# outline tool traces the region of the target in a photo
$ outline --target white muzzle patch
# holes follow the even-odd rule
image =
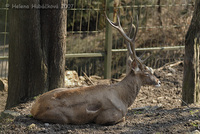
[[[160,87],[161,86],[161,82],[159,80],[157,85],[154,86],[156,87]]]

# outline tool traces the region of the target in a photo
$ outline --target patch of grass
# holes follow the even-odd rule
[[[9,116],[4,116],[0,115],[0,123],[1,123],[5,124],[10,123],[14,121],[14,118]]]
[[[33,118],[33,115],[29,114],[27,115],[26,116],[26,117],[31,118]]]
[[[198,127],[198,124],[193,123],[189,124],[194,127]]]
[[[38,94],[40,95],[33,97],[33,100],[35,100],[42,94]]]
[[[190,113],[192,116],[198,117],[200,117],[196,114],[199,113],[199,110],[191,110]]]
[[[194,127],[198,127],[198,129],[200,125],[200,121],[198,120],[193,120],[195,121],[190,120],[189,122],[189,126],[190,125]]]
[[[143,112],[141,111],[135,111],[134,114],[143,114]]]

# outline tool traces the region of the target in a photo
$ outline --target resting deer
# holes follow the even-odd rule
[[[110,21],[106,15],[107,20],[114,28],[118,30],[125,39],[132,61],[129,66],[130,66],[130,71],[124,79],[118,83],[110,85],[98,85],[87,87],[81,87],[72,89],[62,88],[55,89],[44,94],[40,96],[32,107],[31,112],[34,118],[40,120],[44,122],[58,123],[67,124],[84,124],[88,123],[105,124],[115,124],[119,122],[124,120],[127,112],[127,108],[132,105],[142,85],[151,85],[160,86],[160,81],[153,75],[152,70],[144,65],[140,59],[136,56],[134,43],[137,32],[138,26],[131,25],[131,29],[134,30],[134,34],[132,38],[128,37],[125,33],[120,24],[119,15],[117,23]]]

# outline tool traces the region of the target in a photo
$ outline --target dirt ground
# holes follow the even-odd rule
[[[164,133],[186,133],[197,132],[200,128],[200,110],[199,105],[190,105],[182,107],[181,104],[181,94],[183,74],[183,65],[181,61],[177,63],[168,65],[155,71],[156,76],[160,79],[162,83],[161,87],[157,88],[150,86],[146,86],[141,88],[140,92],[136,100],[133,104],[129,109],[124,122],[119,123],[115,125],[107,126],[103,126],[94,124],[78,125],[65,125],[46,123],[41,122],[31,118],[29,111],[34,101],[29,101],[28,103],[22,104],[10,110],[20,113],[20,115],[16,117],[0,117],[0,133],[6,134],[9,133],[36,133],[34,134],[47,133],[53,134],[62,133],[70,133],[83,134],[92,133],[96,134],[107,133],[137,134],[142,134],[153,133],[157,134]],[[5,100],[7,96],[7,92],[0,92],[0,112],[3,111],[5,104]],[[116,80],[97,80],[101,83],[110,82],[116,82]]]

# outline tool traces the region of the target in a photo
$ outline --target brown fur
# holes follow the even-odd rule
[[[127,113],[127,109],[134,101],[142,85],[157,85],[161,82],[148,70],[144,71],[139,71],[141,70],[136,71],[132,70],[121,82],[111,85],[99,85],[87,87],[73,88],[75,89],[59,88],[45,93],[38,98],[35,103],[32,107],[31,112],[34,118],[38,119],[44,122],[75,124],[95,123],[100,124],[114,124],[124,120],[125,114]],[[148,73],[149,75],[144,74]]]

